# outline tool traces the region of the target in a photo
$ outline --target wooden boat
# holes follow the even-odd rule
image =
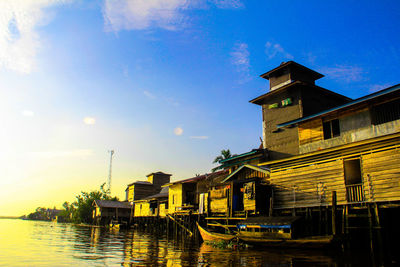
[[[309,248],[325,247],[333,243],[333,236],[316,236],[302,237],[300,233],[296,233],[296,225],[300,219],[300,217],[259,217],[257,218],[250,218],[237,224],[238,231],[237,237],[244,242],[274,247],[286,247]]]
[[[237,236],[234,234],[225,234],[208,231],[202,227],[196,222],[198,228],[203,241],[221,241],[221,240],[225,241],[229,241],[235,238]]]

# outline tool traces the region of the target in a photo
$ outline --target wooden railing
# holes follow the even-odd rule
[[[364,192],[363,189],[362,184],[354,184],[352,185],[346,185],[346,194],[347,200],[349,203],[354,202],[364,202],[365,200]]]

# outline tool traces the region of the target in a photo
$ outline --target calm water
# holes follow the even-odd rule
[[[354,254],[346,256],[339,252],[328,251],[322,252],[311,251],[258,249],[252,248],[240,250],[222,249],[213,248],[195,241],[169,239],[165,236],[156,236],[152,234],[133,230],[119,231],[89,227],[84,227],[58,223],[33,221],[0,219],[0,266],[7,266],[269,266],[376,266],[370,257],[370,253]]]

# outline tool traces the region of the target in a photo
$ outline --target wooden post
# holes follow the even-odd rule
[[[348,227],[347,229],[348,223],[348,216],[347,218],[348,212],[348,206],[346,205],[343,206],[342,221],[342,234],[346,234],[348,231]]]
[[[371,208],[372,210],[371,204],[367,204],[368,214],[368,222],[369,228],[370,246],[371,251],[372,255],[374,251],[373,229],[374,225],[373,224],[372,213]]]
[[[336,235],[336,217],[337,201],[337,195],[336,191],[332,191],[332,235]]]

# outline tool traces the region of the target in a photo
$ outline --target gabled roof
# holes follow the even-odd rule
[[[398,84],[393,86],[374,93],[359,98],[347,103],[327,110],[308,116],[294,120],[283,123],[277,125],[277,128],[280,128],[288,126],[309,120],[318,117],[322,116],[351,107],[356,105],[359,104],[365,103],[374,99],[400,90],[400,84]]]
[[[343,95],[334,92],[319,86],[301,81],[295,81],[276,89],[268,92],[249,101],[249,102],[254,104],[261,105],[263,104],[263,100],[266,98],[279,93],[282,91],[286,90],[286,89],[295,85],[303,85],[320,91],[320,92],[344,99],[344,100],[351,101],[352,99]]]
[[[218,171],[211,173],[198,176],[186,179],[173,182],[164,185],[161,187],[165,187],[177,184],[190,183],[194,183],[205,179],[210,178],[216,177],[228,171],[224,170],[220,170],[222,171]]]
[[[167,174],[160,171],[156,172],[154,172],[147,175],[145,176],[148,177],[155,174],[159,174],[171,176],[173,174]]]
[[[163,187],[165,188],[162,188],[160,192],[157,194],[152,195],[139,200],[133,201],[136,202],[145,201],[153,199],[168,198],[169,194],[169,188],[167,187]]]
[[[273,74],[282,69],[287,68],[296,69],[300,69],[307,72],[308,73],[313,76],[315,80],[316,80],[321,78],[325,76],[321,74],[302,65],[293,61],[289,61],[283,63],[279,66],[259,76],[266,79],[268,79],[272,76],[274,76]]]
[[[247,168],[264,173],[265,174],[269,174],[270,172],[269,168],[256,166],[248,164],[244,164],[246,165],[243,165],[233,172],[227,177],[222,181],[220,182],[223,183],[227,181],[228,181],[239,172],[244,168]]]
[[[262,153],[263,152],[262,149],[254,149],[249,152],[244,153],[237,155],[235,155],[229,158],[221,160],[220,163],[223,163],[231,161],[245,157],[253,155],[258,153]]]
[[[130,186],[135,185],[142,185],[153,186],[153,184],[147,181],[135,181],[135,182],[128,184],[126,189],[124,190],[126,191],[128,190]]]
[[[130,203],[118,201],[102,200],[94,200],[94,204],[99,207],[106,208],[123,208],[130,209],[131,207]]]

